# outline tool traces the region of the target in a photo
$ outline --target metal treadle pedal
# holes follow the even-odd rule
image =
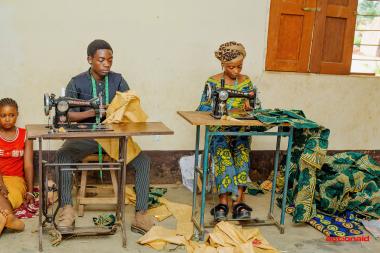
[[[113,226],[109,228],[107,227],[98,227],[92,226],[90,227],[77,227],[70,231],[60,231],[60,232],[63,237],[70,236],[90,236],[107,235],[111,235],[115,234],[117,230],[117,226]]]

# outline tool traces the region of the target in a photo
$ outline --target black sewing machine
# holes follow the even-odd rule
[[[52,107],[55,107],[55,114],[53,120],[53,125],[52,127],[53,131],[66,131],[70,132],[91,131],[111,131],[113,130],[103,124],[99,123],[80,123],[70,122],[68,115],[69,110],[72,108],[85,107],[94,109],[96,113],[96,116],[100,118],[100,114],[102,109],[102,98],[101,96],[88,100],[77,99],[69,97],[60,97],[56,98],[54,93],[50,95],[46,93],[44,95],[44,111],[46,116],[48,116]]]
[[[224,79],[221,79],[221,88],[214,89],[208,84],[207,91],[207,100],[212,102],[212,110],[211,114],[214,118],[219,119],[223,116],[230,116],[237,119],[242,119],[249,120],[254,119],[254,116],[249,112],[229,113],[227,107],[227,100],[233,98],[245,98],[249,100],[250,107],[254,110],[256,103],[256,95],[257,91],[255,89],[249,92],[245,92],[228,89],[224,88]]]

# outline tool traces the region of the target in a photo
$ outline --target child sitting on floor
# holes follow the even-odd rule
[[[18,105],[12,98],[4,98],[0,100],[0,235],[4,227],[12,230],[19,231],[24,230],[24,223],[13,214],[13,209],[20,207],[23,204],[34,203],[34,197],[32,193],[33,189],[33,142],[26,139],[26,130],[15,126],[18,115]]]

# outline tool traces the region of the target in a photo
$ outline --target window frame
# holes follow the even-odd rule
[[[358,3],[357,9],[355,13],[356,18],[356,22],[358,16],[367,17],[380,17],[380,13],[378,14],[372,14],[358,13],[359,5],[359,0]],[[352,72],[350,69],[350,74],[355,75],[362,75],[369,76],[380,77],[380,74],[376,74],[376,72]],[[357,22],[355,25],[355,33],[358,32],[380,32],[380,27],[377,29],[357,29]],[[362,46],[360,45],[367,46],[375,46],[380,47],[380,44],[371,44],[357,43],[356,44],[354,40],[353,46]],[[352,58],[351,62],[355,61],[353,60],[360,61],[374,61],[380,63],[380,58],[379,60],[363,59],[354,59],[354,54],[352,54]],[[380,0],[365,0],[363,1],[370,2],[379,2],[380,5]],[[355,41],[355,36],[354,39]]]
[[[376,72],[372,73],[351,72],[351,65],[355,59],[354,56],[355,32],[362,30],[374,30],[372,29],[357,29],[357,15],[369,15],[365,13],[358,13],[359,9],[359,0],[336,1],[320,0],[305,0],[302,4],[302,1],[290,0],[286,1],[280,0],[271,0],[269,15],[269,20],[265,66],[266,71],[327,74],[351,75],[378,76]],[[281,22],[284,22],[283,16],[291,16],[280,8],[287,8],[287,5],[292,5],[291,9],[297,5],[298,11],[301,7],[305,12],[304,16],[313,19],[311,35],[306,41],[309,46],[301,45],[303,42],[303,37],[296,42],[300,44],[293,47],[298,47],[298,61],[296,65],[287,64],[286,59],[281,67],[281,58],[276,64],[277,59],[272,55],[286,55],[286,49],[289,45],[282,46],[277,44],[284,44],[288,43],[281,40]],[[340,44],[337,44],[338,51],[334,48],[334,43],[327,44],[327,50],[325,40],[334,35],[332,27],[339,32],[339,23],[328,26],[331,22],[326,25],[329,18],[334,21],[341,19],[346,22],[339,22],[344,25],[344,32],[341,32],[342,35],[336,35]],[[333,60],[329,61],[328,53],[334,56],[335,50],[341,58],[336,61]],[[304,28],[298,28],[297,32],[302,34],[299,36],[307,36],[302,33]],[[337,14],[336,19],[331,13],[332,8]],[[307,54],[301,53],[302,47],[306,48]],[[341,14],[344,10],[347,14]],[[299,16],[304,14],[296,13]],[[335,11],[340,7],[340,11]],[[370,15],[373,16],[380,16],[380,15]],[[304,57],[303,61],[300,56]],[[280,6],[285,4],[285,7]],[[380,0],[374,0],[379,2]]]

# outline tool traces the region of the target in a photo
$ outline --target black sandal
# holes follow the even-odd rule
[[[211,209],[210,213],[214,216],[214,220],[218,221],[223,220],[225,220],[227,218],[228,210],[228,206],[224,204],[218,204],[218,205]]]
[[[233,219],[242,220],[247,220],[251,218],[251,214],[252,208],[247,205],[248,204],[243,203],[239,203],[233,206],[233,213],[232,217]]]

